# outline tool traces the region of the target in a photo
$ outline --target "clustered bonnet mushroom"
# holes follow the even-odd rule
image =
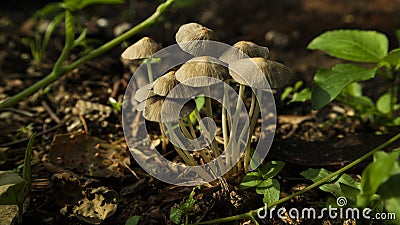
[[[153,82],[149,61],[147,60],[148,71],[150,84],[139,89],[136,94],[135,99],[140,102],[137,108],[139,110],[143,110],[143,116],[148,120],[160,123],[161,113],[161,108],[165,101],[165,97],[178,84],[188,88],[192,87],[194,88],[203,87],[205,96],[210,95],[210,86],[216,83],[209,79],[191,79],[202,77],[211,77],[228,83],[229,80],[239,85],[239,97],[241,100],[244,96],[246,86],[259,89],[263,89],[267,80],[271,88],[280,88],[285,85],[291,78],[291,74],[289,68],[280,63],[268,59],[269,51],[267,47],[261,46],[249,41],[239,41],[221,55],[218,59],[210,56],[205,56],[213,45],[208,45],[206,41],[217,41],[218,37],[216,33],[210,29],[198,23],[189,23],[181,26],[178,30],[175,36],[176,41],[182,50],[194,56],[182,65],[176,72],[170,71]],[[122,55],[123,58],[130,59],[147,59],[162,47],[159,44],[149,38],[144,38],[139,41],[128,48]],[[250,137],[254,130],[259,114],[260,108],[256,99],[256,95],[252,91],[252,98],[249,110],[250,128]],[[195,104],[189,102],[181,110],[181,116],[185,116],[194,110],[196,118],[200,123],[201,118]],[[187,164],[192,165],[196,164],[194,158],[187,152],[181,149],[177,149],[178,153]],[[226,127],[227,117],[223,106],[222,121],[225,147],[228,139],[228,132],[229,128]],[[250,156],[250,139],[245,151],[244,168],[247,172]],[[212,118],[212,107],[210,98],[205,97],[205,103],[207,116]],[[211,148],[215,158],[221,153],[215,140],[211,142]],[[181,128],[184,133],[189,133],[184,125],[180,124]],[[230,125],[234,123],[229,123],[231,132],[236,128]],[[234,114],[233,122],[237,119],[238,115]],[[195,138],[195,133],[192,128],[192,138]],[[185,97],[184,90],[181,97]],[[239,108],[239,100],[236,107]],[[225,181],[221,180],[223,186]],[[181,96],[172,96],[178,98]]]

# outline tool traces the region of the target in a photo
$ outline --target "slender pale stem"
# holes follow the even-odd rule
[[[255,95],[253,91],[252,93],[252,97],[249,114],[250,119],[249,136],[248,141],[246,147],[244,161],[244,169],[246,174],[249,170],[250,158],[250,152],[252,133],[253,135],[254,131],[258,118],[260,110],[260,107]],[[261,94],[258,94],[259,98],[261,98]]]
[[[154,81],[152,69],[151,62],[152,59],[150,58],[148,59],[146,59],[146,63],[148,75],[149,83],[152,83]]]
[[[224,85],[224,86],[223,105],[222,106],[222,114],[221,118],[223,138],[225,154],[226,154],[226,161],[227,165],[230,165],[231,163],[231,157],[228,150],[227,149],[229,142],[229,136],[228,134],[229,132],[227,124],[228,123],[227,118],[227,110],[224,106],[229,107],[229,98],[228,94],[227,85],[229,85],[229,81],[226,81],[226,85]]]
[[[198,165],[194,158],[193,157],[190,153],[180,148],[173,144],[173,145],[177,152],[185,162],[186,163],[191,166],[195,166]],[[179,139],[176,135],[173,128],[172,127],[170,123],[165,123],[170,134],[172,139],[178,141],[181,146],[182,144]]]
[[[161,133],[162,151],[164,151],[165,152],[167,148],[167,140],[168,140],[166,136],[165,132],[161,123],[159,123],[159,125]]]
[[[330,181],[346,171],[351,168],[357,165],[361,162],[367,159],[372,156],[375,152],[380,151],[399,139],[400,139],[400,133],[395,136],[379,146],[357,159],[350,163],[344,167],[330,174],[329,175],[299,191],[285,197],[268,205],[268,208],[271,208],[279,204],[281,204],[298,196],[305,193]],[[264,207],[258,209],[250,211],[246,213],[228,217],[197,223],[195,224],[215,224],[233,221],[244,219],[248,219],[257,214],[259,210],[263,210]]]
[[[59,58],[55,64],[52,71],[46,77],[29,87],[15,95],[9,98],[0,104],[0,110],[11,107],[23,99],[35,93],[40,89],[50,84],[68,72],[87,62],[92,59],[97,57],[103,54],[108,51],[115,46],[119,44],[125,40],[149,27],[154,24],[163,13],[172,6],[175,0],[168,0],[165,2],[160,4],[152,15],[142,22],[123,34],[117,37],[92,51],[86,55],[80,58],[69,65],[62,65],[68,55],[69,51],[69,46],[65,46]]]
[[[213,119],[212,106],[211,102],[211,98],[207,96],[210,96],[210,87],[205,87],[205,94],[204,98],[205,98],[206,111],[207,117]],[[214,155],[215,153],[215,157],[218,157],[220,154],[221,153],[219,149],[215,139],[212,139],[211,144],[211,150],[212,148]]]
[[[244,95],[245,87],[244,85],[240,85],[239,88],[239,93],[236,106],[235,112],[233,117],[232,126],[230,132],[231,132],[230,136],[233,137],[236,133],[240,112],[242,100]],[[238,159],[237,158],[239,157],[238,150],[238,145],[237,141],[241,140],[232,140],[232,138],[231,137],[232,145],[232,151],[233,149],[232,160]],[[239,172],[240,171],[242,166],[240,161],[239,161],[236,168]]]
[[[187,138],[196,139],[196,137],[195,133],[191,133],[187,130],[186,126],[182,120],[179,120],[179,124],[183,133]],[[210,162],[210,160],[206,154],[205,154],[204,150],[202,150],[198,142],[194,142],[194,147],[197,149],[199,149],[199,152],[202,157],[206,162]],[[189,120],[189,124],[191,124],[190,122]],[[194,132],[194,129],[193,130]]]

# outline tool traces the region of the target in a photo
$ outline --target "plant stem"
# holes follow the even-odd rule
[[[151,63],[151,59],[146,59],[146,63],[148,75],[149,83],[152,83],[154,80],[152,70]]]
[[[324,184],[325,183],[330,181],[339,175],[343,173],[349,169],[353,167],[372,156],[374,153],[383,149],[399,139],[400,139],[400,133],[387,141],[359,158],[350,163],[344,167],[330,174],[319,181],[312,184],[308,186],[304,189],[294,193],[286,197],[272,203],[268,205],[268,208],[271,208],[279,204],[281,204],[296,197]],[[237,215],[208,221],[197,223],[198,224],[214,224],[232,221],[251,218],[252,216],[257,215],[258,211],[263,209],[265,207],[261,207],[261,208],[247,212],[247,213]]]
[[[243,97],[244,96],[245,86],[240,84],[239,88],[239,92],[236,107],[235,112],[233,117],[232,126],[230,132],[231,132],[230,135],[231,137],[235,134],[237,129],[240,112],[240,108]],[[240,137],[239,140],[234,140],[234,142],[232,142],[232,148],[233,150],[232,159],[237,159],[239,156],[237,152],[237,146],[238,146],[236,142],[240,140]],[[240,159],[235,168],[235,170],[240,171],[241,169],[241,164]]]
[[[256,95],[253,93],[255,92],[252,92],[252,96],[249,114],[250,121],[249,134],[248,140],[245,151],[244,164],[244,170],[246,174],[249,170],[250,158],[250,152],[251,140],[253,132],[254,132],[255,126],[257,122],[260,110],[258,100],[257,102]],[[259,95],[260,97],[262,96],[260,95]]]
[[[61,77],[66,73],[76,68],[82,64],[87,62],[92,59],[101,55],[120,43],[134,35],[140,32],[154,24],[157,20],[167,9],[171,7],[175,0],[168,0],[159,5],[154,13],[148,18],[125,33],[104,44],[81,58],[80,58],[69,65],[62,66],[62,64],[66,58],[68,54],[70,49],[65,46],[60,56],[54,66],[52,71],[44,78],[26,89],[0,103],[0,110],[11,107],[23,99],[33,94],[42,88],[50,84]]]

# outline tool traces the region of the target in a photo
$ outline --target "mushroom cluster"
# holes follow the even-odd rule
[[[205,111],[198,110],[194,101],[196,95],[181,108],[179,125],[181,130],[187,138],[196,139],[198,133],[188,117],[192,112],[200,126],[203,111],[207,117],[215,119],[213,112],[221,112],[221,123],[224,147],[227,148],[230,136],[235,129],[234,123],[239,117],[235,114],[230,119],[225,108],[215,110],[218,106],[211,101],[210,91],[216,80],[222,81],[234,88],[238,87],[239,98],[244,100],[246,88],[250,89],[255,87],[261,89],[268,87],[275,89],[283,87],[292,78],[289,68],[278,62],[268,59],[269,49],[249,41],[239,41],[217,57],[207,54],[214,47],[207,43],[218,41],[218,36],[214,31],[197,23],[189,23],[181,26],[175,36],[177,43],[182,50],[193,56],[175,71],[170,71],[153,81],[150,62],[152,55],[162,47],[150,38],[144,38],[132,45],[122,54],[123,58],[131,60],[146,59],[148,74],[150,83],[136,91],[135,99],[139,102],[136,110],[143,111],[144,119],[159,123],[162,137],[163,149],[165,150],[167,142],[161,119],[161,109],[168,95],[178,84],[189,89],[203,88],[205,103]],[[240,172],[243,167],[245,173],[249,167],[250,155],[250,147],[251,135],[254,131],[260,111],[260,106],[255,93],[251,91],[251,103],[247,106],[250,125],[250,135],[244,156],[238,164],[235,170]],[[199,153],[202,158],[196,159],[193,154],[174,145],[177,152],[187,165],[198,165],[205,161],[207,162],[219,156],[222,152],[215,138],[209,141],[209,149],[204,149]],[[184,92],[175,93],[171,100],[187,97]],[[214,79],[193,79],[193,78],[209,77]],[[168,133],[173,133],[174,128],[168,128]],[[230,156],[226,154],[226,161],[231,160]]]

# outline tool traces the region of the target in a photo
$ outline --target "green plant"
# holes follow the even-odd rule
[[[109,97],[109,102],[111,106],[115,109],[120,112],[122,109],[122,104],[120,103],[115,99],[111,97]]]
[[[182,219],[183,215],[185,219],[184,223],[185,225],[189,223],[189,213],[191,209],[192,209],[195,202],[194,197],[196,187],[195,189],[194,187],[188,198],[183,204],[179,206],[172,209],[171,208],[170,214],[170,218],[173,223],[177,224],[181,224]],[[197,188],[200,189],[199,185]]]
[[[328,184],[336,183],[342,188],[346,185],[350,187],[349,190],[354,190],[351,186],[358,185],[350,182],[350,186],[346,184],[351,180],[345,177],[342,178],[341,174],[352,168],[367,159],[400,139],[400,133],[391,138],[384,143],[362,156],[345,166],[334,172],[330,173],[323,170],[315,172],[313,174],[323,174],[314,183],[301,190],[294,193],[278,200],[268,204],[268,208],[272,208],[276,206],[292,199],[298,196],[323,185]],[[210,224],[225,223],[227,222],[245,219],[254,219],[254,217],[259,211],[264,209],[263,207],[258,209],[249,211],[249,212],[241,214],[223,218],[197,223],[198,224]],[[396,164],[392,164],[392,170],[390,170],[390,174],[395,174],[392,179],[388,179],[383,183],[389,182],[386,187],[387,189],[390,185],[394,185],[390,182],[398,181],[398,174],[397,170],[398,166],[398,160]],[[389,199],[393,199],[394,198],[397,202],[393,200],[389,201],[389,207],[398,207],[398,192],[394,195],[393,190],[389,191],[388,189],[387,195],[390,196]],[[361,182],[360,186],[361,190],[364,188],[362,182]],[[382,183],[380,178],[377,182]],[[329,186],[326,186],[325,189],[328,190]],[[379,176],[379,172],[374,175]],[[345,184],[340,186],[340,182],[341,183]],[[363,181],[367,183],[371,181]],[[390,162],[394,159],[389,159]],[[366,180],[370,178],[363,178]],[[392,154],[398,154],[396,153],[389,153]],[[394,152],[398,152],[398,148],[397,150]],[[383,189],[377,189],[381,191]],[[330,190],[333,191],[332,187]],[[364,177],[366,175],[363,173]],[[359,198],[357,193],[357,198]],[[398,183],[395,184],[398,186]],[[335,182],[339,181],[338,183]]]
[[[311,91],[309,88],[305,88],[301,90],[300,89],[303,85],[304,82],[300,80],[301,81],[297,81],[293,86],[294,87],[289,86],[285,88],[281,95],[281,101],[285,101],[287,99],[291,98],[289,102],[286,104],[289,104],[293,102],[304,102],[310,99],[311,99]]]
[[[35,134],[32,134],[29,140],[25,153],[24,165],[22,173],[22,179],[17,173],[6,171],[0,171],[0,205],[18,205],[18,210],[17,219],[18,223],[22,223],[23,206],[26,200],[30,193],[31,189],[31,164],[32,147],[34,142]]]
[[[272,161],[266,163],[263,167],[259,168],[255,171],[247,173],[242,180],[240,186],[242,189],[246,189],[255,187],[258,194],[262,194],[264,196],[263,201],[265,204],[269,204],[278,200],[280,193],[280,186],[279,181],[273,178],[282,170],[285,165],[285,163],[281,161]]]
[[[134,35],[140,32],[157,22],[161,15],[171,7],[176,0],[168,0],[160,4],[152,15],[142,22],[121,35],[85,54],[68,64],[64,63],[68,58],[70,51],[74,48],[82,44],[86,37],[86,33],[84,30],[76,39],[75,36],[76,26],[78,26],[73,16],[76,11],[84,8],[89,5],[101,3],[112,3],[121,2],[118,0],[88,0],[84,1],[80,0],[66,0],[63,2],[59,2],[51,3],[43,8],[41,12],[45,14],[49,12],[55,13],[60,11],[64,11],[65,35],[65,45],[60,55],[54,65],[51,72],[41,80],[17,94],[0,103],[0,110],[7,108],[12,106],[21,100],[31,95],[50,84],[61,77],[68,72],[87,62],[92,59],[101,55],[108,51],[115,46]]]
[[[329,55],[337,58],[360,63],[372,63],[363,67],[358,65],[349,63],[337,64],[332,69],[324,68],[318,70],[314,77],[311,93],[311,100],[314,109],[320,109],[331,101],[335,99],[353,107],[360,117],[368,118],[373,125],[378,125],[382,124],[390,126],[400,126],[399,106],[397,97],[398,93],[398,87],[400,83],[400,47],[388,52],[388,39],[384,34],[374,31],[348,30],[335,30],[326,32],[317,37],[310,42],[307,48],[313,50],[323,50]],[[369,97],[363,95],[362,90],[362,86],[356,82],[372,79],[377,75],[382,76],[387,82],[387,92],[381,95],[375,102]]]

